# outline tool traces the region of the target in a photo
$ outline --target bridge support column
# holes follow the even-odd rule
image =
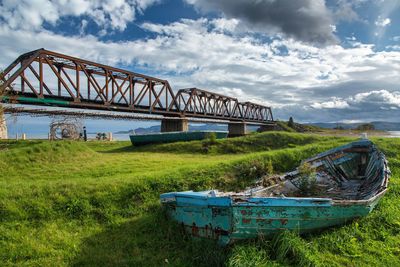
[[[230,137],[234,137],[243,136],[247,134],[248,133],[246,123],[238,123],[230,122],[228,125],[228,136]]]
[[[0,110],[0,139],[8,139],[7,128],[6,121],[4,117],[4,115]]]
[[[189,130],[188,124],[188,120],[184,118],[179,118],[177,119],[163,119],[161,122],[161,132],[185,132]]]
[[[260,126],[257,130],[257,132],[261,132],[272,131],[276,130],[276,124],[271,124],[269,125],[264,125]]]

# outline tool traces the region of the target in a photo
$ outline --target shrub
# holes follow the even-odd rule
[[[244,188],[263,176],[267,174],[273,174],[273,168],[271,160],[254,159],[249,161],[247,161],[233,166],[232,174],[234,181],[234,185],[236,189],[240,189]]]
[[[206,134],[206,138],[202,141],[202,152],[208,154],[210,150],[212,145],[215,145],[217,142],[217,137],[215,132],[211,132]]]
[[[295,124],[294,126],[294,121],[292,117],[290,117],[287,125],[289,126],[287,127],[294,128]]]
[[[206,134],[206,139],[210,145],[213,145],[217,143],[217,136],[215,132],[211,132]]]
[[[230,154],[245,153],[244,149],[237,144],[225,142],[223,142],[219,150],[222,153],[226,154]]]
[[[306,196],[308,196],[314,193],[315,193],[317,184],[316,181],[316,173],[315,168],[314,168],[308,163],[306,162],[301,165],[300,166],[298,170],[299,170],[300,177],[298,186],[300,191],[301,195]]]
[[[369,130],[375,130],[375,126],[373,124],[369,123],[366,123],[362,124],[356,127],[356,130],[364,131]]]
[[[205,139],[202,143],[202,145],[201,149],[202,153],[206,153],[205,154],[209,153],[210,149],[210,145],[209,144]]]

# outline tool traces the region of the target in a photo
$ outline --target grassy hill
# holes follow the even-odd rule
[[[182,233],[179,227],[165,218],[158,200],[159,194],[170,191],[199,190],[212,188],[238,190],[250,184],[255,176],[272,171],[267,166],[270,161],[275,172],[283,172],[294,168],[301,160],[314,154],[347,142],[352,139],[280,132],[271,132],[218,141],[209,145],[205,153],[203,142],[178,143],[134,148],[127,142],[91,142],[1,141],[0,147],[0,260],[4,266],[159,266],[167,265],[176,266],[298,266],[342,266],[368,265],[383,266],[400,266],[400,160],[397,155],[400,151],[400,140],[380,138],[374,140],[387,155],[393,174],[388,193],[371,215],[343,226],[306,236],[299,236],[294,233],[284,233],[271,240],[248,240],[223,249],[210,240],[193,240]]]

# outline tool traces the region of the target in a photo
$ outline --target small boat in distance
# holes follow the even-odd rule
[[[267,177],[259,181],[259,185],[239,193],[233,192],[220,192],[216,190],[210,190],[199,192],[190,191],[165,193],[161,195],[161,202],[170,217],[182,225],[187,232],[193,236],[210,238],[218,240],[222,244],[229,244],[236,240],[254,238],[260,235],[268,236],[284,229],[293,230],[303,233],[342,224],[370,213],[387,190],[388,181],[390,173],[384,154],[378,150],[372,142],[367,139],[363,139],[330,150],[303,161],[297,169],[281,176]]]
[[[130,139],[133,145],[137,146],[156,143],[169,143],[173,142],[186,141],[201,140],[207,138],[207,136],[211,134],[215,134],[217,140],[218,139],[227,138],[228,132],[226,131],[193,131],[191,132],[187,131],[185,132],[173,132],[153,133],[137,135],[133,134],[130,135]]]

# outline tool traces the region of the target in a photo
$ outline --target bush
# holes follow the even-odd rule
[[[290,117],[287,125],[289,126],[287,127],[294,128],[294,125],[295,127],[294,121],[292,117]]]
[[[308,196],[314,193],[315,193],[317,184],[316,181],[316,173],[315,168],[312,167],[309,163],[305,162],[300,166],[298,170],[299,170],[300,177],[298,186],[300,191],[301,195],[306,196]]]
[[[217,137],[215,132],[211,132],[206,134],[206,138],[202,141],[202,152],[207,154],[210,150],[212,145],[215,145],[217,142]]]
[[[273,173],[273,168],[271,160],[254,159],[247,162],[244,162],[234,166],[232,172],[234,180],[234,185],[236,189],[241,189],[247,186],[251,185],[251,183],[263,177],[264,175]]]
[[[363,123],[365,124],[358,125],[356,128],[356,130],[364,131],[369,130],[375,130],[375,126],[373,124],[369,123]]]
[[[213,145],[217,143],[217,136],[215,132],[211,132],[206,134],[206,139],[210,145]]]

